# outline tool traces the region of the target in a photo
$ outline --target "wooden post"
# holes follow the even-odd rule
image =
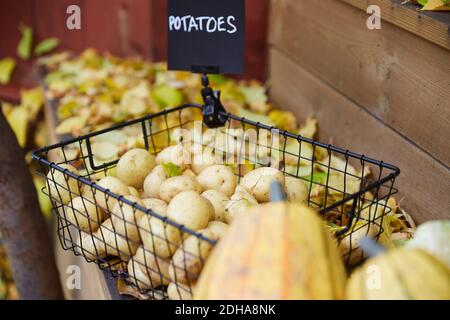
[[[40,210],[36,193],[29,170],[24,160],[24,152],[19,146],[15,136],[8,124],[2,112],[0,110],[0,135],[1,139],[0,148],[0,227],[9,261],[12,268],[15,282],[21,299],[62,299],[63,295],[48,233],[46,223]]]

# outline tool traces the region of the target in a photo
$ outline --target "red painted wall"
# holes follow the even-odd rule
[[[167,0],[1,0],[0,5],[0,58],[7,56],[16,57],[19,63],[13,75],[12,85],[0,86],[0,98],[14,100],[18,98],[18,87],[35,85],[35,76],[32,72],[32,62],[19,60],[16,55],[16,48],[21,36],[17,26],[22,22],[33,28],[35,43],[47,37],[56,37],[60,39],[60,48],[79,52],[88,47],[93,47],[103,51],[108,51],[115,55],[124,56],[141,56],[155,61],[165,60],[167,53],[167,38],[166,19]],[[269,4],[269,0],[246,0],[247,14],[246,63],[245,77],[254,78],[264,80],[266,76],[266,67],[267,57],[266,42]],[[72,4],[80,5],[82,30],[67,30],[66,25],[66,7]]]

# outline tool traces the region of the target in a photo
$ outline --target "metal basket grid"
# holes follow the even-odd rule
[[[64,250],[72,250],[75,255],[83,255],[88,262],[96,262],[100,268],[109,270],[113,276],[120,276],[154,299],[167,299],[166,285],[172,292],[172,298],[190,299],[193,287],[206,258],[201,254],[211,250],[217,239],[211,239],[135,202],[101,187],[96,182],[114,169],[119,159],[110,159],[105,163],[96,159],[92,144],[119,130],[132,131],[140,137],[139,144],[155,155],[166,146],[193,142],[173,137],[175,132],[181,128],[192,129],[202,110],[202,105],[187,104],[182,106],[151,115],[83,136],[75,138],[35,151],[32,158],[40,164],[40,172],[47,180],[47,186],[42,190],[50,197],[57,220],[58,237]],[[239,179],[250,169],[263,166],[276,166],[287,176],[299,178],[305,182],[309,190],[307,204],[317,209],[330,226],[339,241],[348,243],[342,257],[348,266],[354,266],[364,259],[363,252],[352,238],[357,233],[362,233],[378,238],[383,231],[384,217],[391,211],[386,201],[397,192],[393,184],[400,171],[396,166],[345,150],[221,111],[221,115],[226,121],[225,127],[217,129],[227,137],[221,149],[215,144],[212,151],[226,159],[241,159],[232,167]],[[179,240],[194,236],[198,249],[190,253],[179,243],[170,243],[167,234],[176,230]],[[143,228],[138,219],[158,219],[164,232]],[[178,250],[182,263],[177,265],[168,260]],[[157,244],[170,254],[162,256],[154,253]],[[153,249],[141,244],[143,237],[150,237]],[[101,216],[110,216],[111,223],[99,225],[102,220]],[[83,211],[73,203],[76,197],[82,203]],[[250,139],[246,133],[250,128],[257,139]],[[319,180],[313,173],[315,168],[322,172]],[[78,169],[77,173],[68,170],[66,164]],[[95,211],[94,215],[85,214],[89,209]],[[194,265],[194,270],[187,268],[187,264]],[[202,133],[208,129],[204,122]],[[325,161],[317,160],[319,153]],[[211,148],[210,144],[206,145],[202,142],[203,147]],[[236,149],[236,141],[241,142]],[[67,218],[72,213],[72,219]]]

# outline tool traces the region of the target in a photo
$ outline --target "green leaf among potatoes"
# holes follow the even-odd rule
[[[7,57],[0,60],[0,84],[8,84],[10,81],[11,76],[16,64],[14,59],[10,58],[11,57]]]
[[[182,168],[178,166],[171,162],[167,163],[164,163],[163,166],[165,170],[166,173],[169,177],[180,176],[183,174]]]
[[[323,172],[314,172],[312,175],[310,174],[306,176],[305,177],[307,181],[307,186],[309,190],[311,184],[316,185],[324,185],[326,182],[327,177],[327,173]]]
[[[59,44],[59,40],[56,38],[47,38],[42,41],[35,47],[34,52],[35,55],[40,56],[44,54],[48,53],[55,49]]]
[[[30,27],[23,24],[20,24],[19,29],[22,34],[22,35],[21,39],[17,47],[17,55],[21,58],[25,60],[26,60],[30,57],[31,53],[32,41],[33,33],[31,28]]]

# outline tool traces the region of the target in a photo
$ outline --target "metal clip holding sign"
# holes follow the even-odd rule
[[[169,37],[168,70],[183,70],[202,74],[202,96],[204,101],[203,116],[205,124],[210,127],[216,127],[223,126],[226,122],[225,110],[220,101],[220,92],[212,89],[209,85],[207,74],[217,74],[221,73],[242,74],[244,67],[245,23],[245,0],[169,0],[168,11],[168,31]]]
[[[215,128],[219,127],[224,126],[227,121],[227,117],[223,115],[226,111],[221,103],[220,98],[220,91],[214,91],[209,85],[209,81],[207,75],[203,73],[202,78],[202,82],[203,88],[201,92],[204,101],[203,112],[203,122],[210,128]]]

